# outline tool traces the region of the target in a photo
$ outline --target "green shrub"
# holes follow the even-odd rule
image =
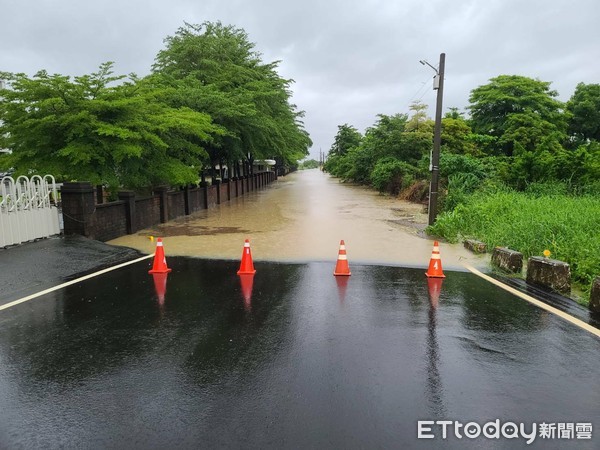
[[[440,175],[442,179],[442,185],[444,188],[440,189],[439,208],[442,211],[448,211],[453,209],[458,205],[467,201],[470,195],[482,185],[482,181],[488,174],[488,169],[482,159],[475,158],[471,156],[447,153],[441,155],[440,162]]]
[[[451,175],[461,173],[468,173],[479,179],[482,179],[486,177],[486,168],[481,159],[465,155],[449,153],[442,153],[440,156],[440,177],[447,178]]]
[[[414,182],[415,178],[416,168],[408,163],[399,160],[393,157],[386,157],[378,160],[371,174],[371,182],[373,186],[381,192],[388,192],[396,196],[401,189],[409,187]]]
[[[448,177],[448,183],[447,194],[442,196],[440,208],[442,210],[452,210],[458,205],[467,201],[472,193],[481,185],[481,180],[475,175],[471,173],[462,173],[460,172]]]

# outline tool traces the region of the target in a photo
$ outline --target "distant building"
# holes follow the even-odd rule
[[[276,161],[271,159],[266,159],[264,160],[254,160],[253,165],[255,169],[257,172],[272,171],[272,167],[276,165]]]

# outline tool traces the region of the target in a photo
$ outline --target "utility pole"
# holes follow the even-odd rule
[[[430,66],[437,73],[434,78],[433,89],[438,91],[437,96],[434,135],[433,148],[431,160],[431,177],[429,201],[428,216],[428,224],[433,225],[436,219],[437,213],[438,189],[439,185],[439,163],[440,157],[441,135],[442,106],[443,96],[444,73],[445,63],[445,53],[440,53],[439,68],[437,69],[424,60],[420,60],[421,64]]]
[[[323,168],[324,161],[322,149],[320,147],[320,153],[319,168],[322,172]]]

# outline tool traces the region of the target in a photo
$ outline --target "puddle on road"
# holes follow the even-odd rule
[[[417,266],[427,266],[432,250],[432,239],[424,234],[427,218],[422,206],[382,195],[365,187],[349,185],[316,170],[296,172],[282,178],[268,187],[210,209],[110,241],[111,244],[131,247],[147,253],[155,251],[149,236],[165,237],[165,248],[168,255],[190,256],[223,259],[239,259],[245,239],[250,239],[254,259],[276,261],[336,261],[340,240],[345,240],[350,261],[369,263]],[[444,267],[461,268],[464,261],[478,266],[483,264],[481,257],[472,254],[459,245],[442,244],[441,251]]]

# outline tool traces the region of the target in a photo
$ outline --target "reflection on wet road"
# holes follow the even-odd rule
[[[149,262],[130,266],[1,312],[0,326],[0,447],[138,448],[217,447],[276,448],[404,448],[408,447],[503,448],[527,447],[523,440],[499,441],[474,440],[416,441],[417,420],[505,421],[542,422],[592,422],[598,418],[600,364],[598,339],[465,272],[449,272],[444,280],[428,280],[420,269],[352,265],[352,276],[341,280],[332,276],[333,263],[314,262],[305,264],[256,263],[256,276],[239,280],[237,262],[182,258],[168,258],[173,271],[165,278],[147,275]],[[593,440],[551,441],[556,448],[598,448],[595,428]]]

